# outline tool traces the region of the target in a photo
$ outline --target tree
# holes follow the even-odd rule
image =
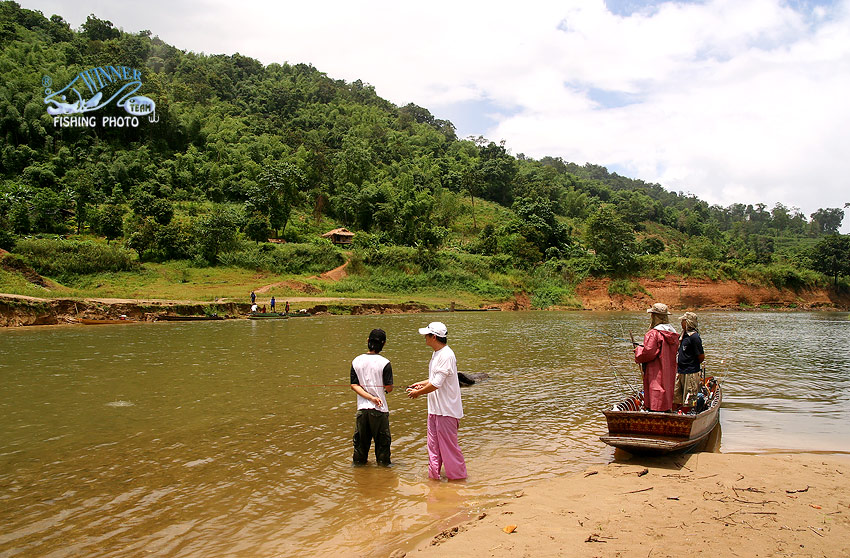
[[[32,223],[34,229],[39,232],[56,233],[61,233],[65,232],[64,211],[69,205],[68,200],[61,195],[47,188],[43,188],[36,191],[32,199],[32,212],[34,217]]]
[[[479,174],[475,169],[467,169],[462,176],[461,181],[462,188],[470,195],[471,205],[471,211],[473,222],[473,230],[477,230],[477,226],[475,212],[475,196],[481,197],[482,183]]]
[[[280,230],[282,235],[291,214],[292,208],[296,202],[300,191],[306,184],[306,180],[302,172],[293,164],[286,162],[275,162],[264,165],[260,178],[256,186],[249,189],[249,197],[245,204],[249,213],[257,213],[267,218],[270,226],[276,233]]]
[[[80,234],[87,219],[88,207],[91,202],[94,190],[92,175],[79,169],[75,169],[67,173],[65,179],[69,184],[75,207],[76,233]]]
[[[594,251],[601,266],[601,271],[618,274],[628,272],[634,267],[635,259],[635,243],[632,229],[620,219],[613,207],[608,204],[603,204],[597,210],[586,222],[585,239],[587,246]]]
[[[174,212],[172,203],[166,199],[155,196],[147,190],[139,188],[135,190],[129,204],[134,213],[141,217],[151,217],[161,225],[167,225],[173,217]]]
[[[850,276],[850,235],[844,235],[834,234],[821,239],[812,249],[811,253],[812,267],[816,270],[833,277],[836,287],[840,276]]]
[[[104,40],[115,39],[120,36],[120,31],[114,28],[111,21],[98,19],[94,14],[90,14],[87,18],[86,22],[81,25],[83,33],[91,40],[106,41]]]
[[[503,144],[499,145],[492,142],[480,148],[480,161],[476,172],[484,186],[485,198],[507,206],[513,201],[513,185],[517,172],[517,161],[508,154]]]
[[[268,224],[268,220],[265,216],[255,213],[248,220],[244,230],[246,236],[257,243],[266,241],[271,233],[272,232]]]
[[[98,223],[97,228],[99,233],[106,237],[108,243],[112,240],[119,238],[123,232],[123,223],[125,211],[122,206],[109,204],[102,207],[98,216]]]
[[[540,253],[545,253],[550,248],[561,249],[569,244],[570,230],[558,222],[552,209],[552,205],[548,200],[539,198],[520,198],[511,206],[517,217],[517,231],[521,233],[525,239],[536,247]]]
[[[217,263],[219,254],[233,248],[236,243],[236,233],[237,229],[235,216],[230,212],[221,208],[216,208],[213,212],[203,216],[196,222],[194,234],[196,243],[195,250],[197,254],[209,263],[213,265]]]
[[[833,234],[837,234],[843,220],[844,214],[844,210],[837,208],[822,208],[811,214],[811,223],[812,229],[815,235]]]

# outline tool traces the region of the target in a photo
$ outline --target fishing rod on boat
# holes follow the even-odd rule
[[[608,363],[620,390],[626,392],[622,383],[626,384],[633,395],[638,396],[639,392],[631,383],[626,376],[619,373],[611,358],[610,350],[606,350],[606,356]],[[628,342],[628,340],[608,333],[600,330],[578,325],[581,328],[591,332],[606,336],[614,340]]]
[[[620,390],[625,391],[621,382],[625,382],[632,394],[637,397],[639,396],[639,393],[631,383],[626,376],[622,375],[618,372],[611,359],[610,352],[606,350],[606,356],[609,364],[617,382]]]
[[[726,366],[724,366],[724,373],[722,377],[721,378],[717,380],[718,385],[722,387],[722,385],[728,377],[733,376],[734,376],[734,373]],[[725,359],[721,359],[720,364],[724,365],[725,361]]]

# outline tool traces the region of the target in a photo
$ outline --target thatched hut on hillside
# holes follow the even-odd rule
[[[354,233],[344,228],[337,228],[321,235],[324,238],[329,238],[334,245],[350,245],[353,241]]]

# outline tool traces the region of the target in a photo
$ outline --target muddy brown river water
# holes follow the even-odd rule
[[[613,460],[613,451],[598,440],[605,428],[601,410],[622,397],[626,381],[637,384],[636,367],[630,363],[627,330],[642,335],[648,321],[645,313],[482,312],[470,313],[326,317],[283,320],[19,328],[0,331],[0,556],[178,557],[379,556],[410,544],[532,482]],[[721,452],[813,451],[850,453],[850,321],[847,313],[700,313],[708,371],[724,379]],[[397,387],[425,378],[430,353],[415,329],[437,318],[445,321],[461,372],[489,374],[489,379],[463,390],[465,414],[459,435],[471,477],[466,482],[429,482],[426,471],[425,400],[407,400],[400,389],[390,395],[393,468],[375,467],[352,468],[350,461],[356,402],[347,377],[351,358],[364,351],[369,329],[382,326],[389,338],[383,354],[392,360]]]

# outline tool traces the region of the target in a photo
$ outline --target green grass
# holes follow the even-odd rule
[[[19,273],[12,273],[0,268],[0,292],[19,295],[48,298],[57,296],[55,289],[48,289],[34,284],[28,281]]]

